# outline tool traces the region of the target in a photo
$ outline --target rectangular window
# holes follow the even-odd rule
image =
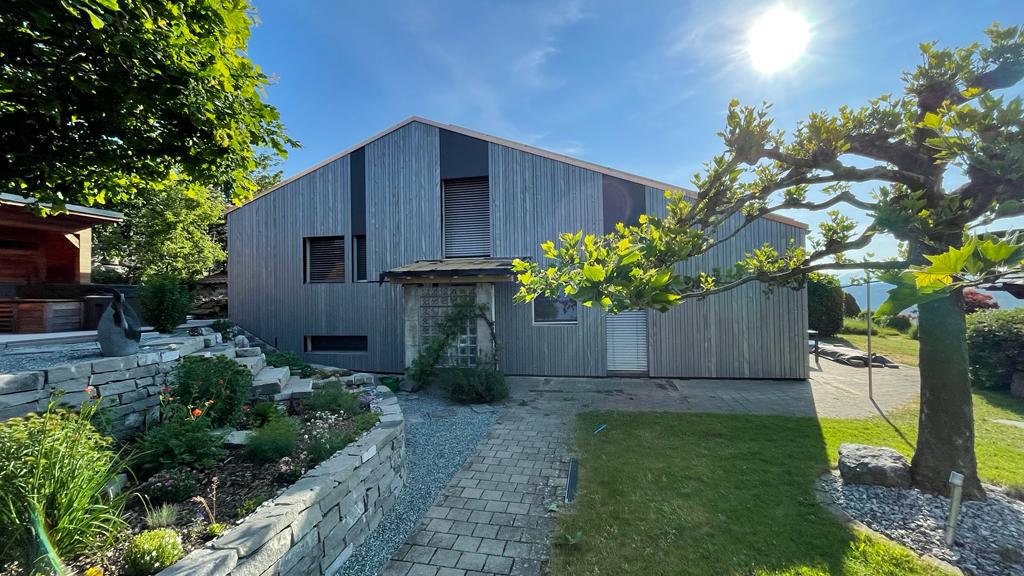
[[[445,180],[442,182],[443,192],[443,241],[445,258],[473,257],[490,256],[491,244],[490,203],[488,177]]]
[[[367,258],[366,235],[354,235],[353,240],[354,264],[354,275],[355,281],[367,281]]]
[[[552,298],[544,296],[539,296],[533,300],[533,320],[535,324],[576,324],[578,319],[578,305],[576,301],[566,296],[560,296],[556,298]]]
[[[304,239],[304,282],[309,283],[340,283],[345,282],[345,244],[343,236],[326,236],[324,237],[308,237]]]
[[[305,337],[305,352],[368,352],[368,340],[367,336],[349,336],[327,335],[313,335]]]

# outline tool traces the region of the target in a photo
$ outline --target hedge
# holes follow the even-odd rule
[[[977,387],[1003,390],[1009,389],[1014,373],[1019,370],[1024,370],[1024,308],[1008,310],[995,310],[981,311],[967,316],[967,338],[972,384]]]
[[[807,284],[809,329],[815,330],[823,337],[835,336],[843,327],[844,309],[844,296],[837,278],[826,274],[809,274]]]

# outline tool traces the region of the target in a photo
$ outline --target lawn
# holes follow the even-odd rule
[[[874,326],[879,333],[872,337],[872,353],[882,355],[895,362],[910,366],[918,366],[919,342],[911,338],[907,335],[891,328]],[[843,328],[857,328],[856,333],[844,330],[834,337],[821,339],[826,343],[833,343],[852,347],[866,352],[867,348],[866,323],[847,318]]]
[[[934,567],[922,563],[904,549],[852,531],[835,521],[814,499],[814,479],[833,464],[839,443],[853,441],[894,446],[909,454],[910,449],[883,419],[818,421],[814,418],[696,414],[604,412],[583,414],[577,419],[575,441],[581,460],[579,501],[562,513],[552,556],[553,575],[618,574],[899,575],[943,574]],[[978,452],[982,476],[988,481],[1024,486],[1024,431],[990,422],[992,417],[1024,418],[1024,403],[1000,395],[977,394]],[[898,414],[894,420],[913,441],[914,415],[909,411]],[[592,432],[599,423],[608,427],[595,436]]]

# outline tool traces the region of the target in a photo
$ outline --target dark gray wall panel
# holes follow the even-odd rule
[[[764,284],[754,282],[729,292],[712,296],[702,301],[693,300],[685,302],[664,313],[650,311],[650,376],[714,377],[719,378],[806,378],[808,374],[806,292],[777,287],[768,297],[763,292]],[[802,246],[806,231],[775,221],[760,219],[723,245],[706,254],[676,266],[679,273],[692,275],[718,267],[723,269],[731,267],[749,252],[767,242],[781,251],[786,249],[792,240]],[[665,201],[661,190],[647,187],[647,206],[651,214],[663,216]],[[720,233],[726,234],[739,220],[735,217]]]
[[[555,240],[559,233],[580,230],[599,234],[602,226],[601,201],[601,175],[591,171],[495,144],[490,144],[490,168],[493,256],[498,257],[528,257],[538,260],[542,259],[540,244],[547,240]],[[566,326],[534,326],[532,322],[532,306],[514,304],[511,299],[517,287],[513,284],[497,284],[495,292],[495,315],[500,349],[499,358],[502,367],[509,374],[578,375],[603,376],[605,372],[604,318],[601,311],[580,306],[578,325]]]

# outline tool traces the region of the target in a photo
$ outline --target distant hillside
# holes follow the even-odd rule
[[[889,289],[892,289],[892,285],[881,283],[873,283],[871,287],[871,294],[872,306],[875,310],[887,298]],[[1018,300],[1011,295],[1005,292],[989,292],[999,304],[1001,309],[1024,307],[1024,300]],[[866,308],[867,300],[867,287],[863,285],[844,287],[843,289],[852,295],[862,309]],[[845,284],[847,279],[840,280]]]

